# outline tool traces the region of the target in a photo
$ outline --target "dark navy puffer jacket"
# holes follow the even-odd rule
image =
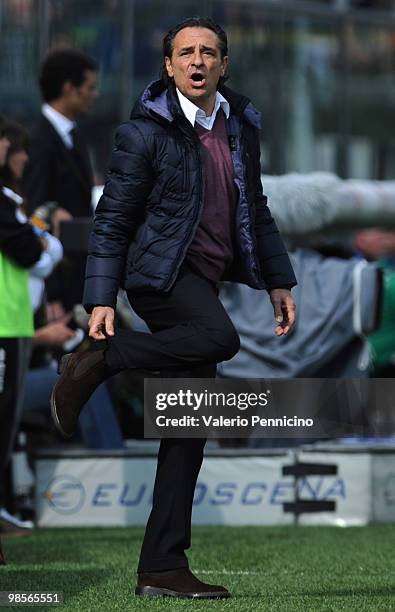
[[[204,200],[204,168],[197,134],[182,112],[174,86],[165,89],[161,81],[156,81],[145,90],[133,109],[130,120],[119,127],[115,139],[115,145],[103,194],[96,209],[94,228],[91,236],[87,264],[84,297],[85,307],[89,313],[94,305],[115,306],[118,287],[123,287],[134,292],[170,291],[197,228]],[[224,87],[220,90],[230,104],[231,112],[227,125],[234,168],[235,181],[239,190],[239,202],[236,210],[235,229],[234,260],[224,279],[244,283],[256,289],[290,288],[297,283],[282,240],[262,192],[258,130],[260,126],[260,114],[247,99]]]

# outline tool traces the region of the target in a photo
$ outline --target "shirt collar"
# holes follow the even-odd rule
[[[230,112],[230,107],[228,101],[223,97],[221,93],[217,91],[214,109],[211,116],[207,117],[204,111],[197,106],[187,98],[176,88],[179,101],[182,109],[188,121],[194,126],[195,121],[202,123],[206,128],[208,124],[211,126],[207,129],[211,129],[216,117],[218,111],[221,107],[227,118],[229,118]]]
[[[55,129],[63,140],[69,137],[70,133],[75,127],[76,123],[56,110],[48,104],[44,104],[42,107],[42,114],[45,116]]]

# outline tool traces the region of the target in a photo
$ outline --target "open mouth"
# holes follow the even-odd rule
[[[195,73],[191,75],[191,80],[194,86],[195,85],[204,85],[205,83],[205,78],[202,74],[198,73]]]

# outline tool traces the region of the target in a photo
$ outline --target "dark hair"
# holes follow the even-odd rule
[[[10,156],[11,155],[22,150],[27,150],[29,142],[29,135],[27,131],[23,126],[16,122],[8,120],[4,120],[4,126],[2,132],[5,137],[9,140],[10,144],[8,151],[6,164],[0,170],[0,183],[19,192],[21,192],[16,184],[15,178],[12,174],[7,162]],[[1,115],[0,117],[0,130],[1,128]]]
[[[49,102],[58,98],[62,95],[62,89],[65,82],[70,82],[77,87],[83,83],[86,77],[85,72],[88,70],[93,71],[97,71],[97,65],[95,61],[78,50],[72,49],[59,49],[49,53],[42,64],[40,73],[39,82],[42,95],[45,102]]]
[[[168,76],[165,63],[165,58],[168,57],[171,59],[174,47],[174,40],[177,34],[182,30],[189,27],[197,27],[210,29],[212,31],[217,35],[219,42],[219,46],[222,59],[228,54],[228,44],[226,32],[209,17],[203,17],[195,16],[184,20],[168,31],[163,40],[163,64],[161,70],[161,77],[166,87],[173,79]],[[227,75],[220,77],[219,84],[223,83],[227,80],[228,76]]]

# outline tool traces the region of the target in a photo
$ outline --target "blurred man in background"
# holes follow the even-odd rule
[[[356,250],[368,259],[377,261],[384,273],[383,294],[380,323],[379,328],[369,336],[369,340],[371,348],[372,376],[378,378],[393,378],[395,374],[395,231],[387,228],[369,228],[355,233],[354,244]]]
[[[76,119],[89,111],[97,96],[97,66],[93,59],[74,49],[59,49],[50,53],[43,62],[39,79],[41,94],[44,102],[41,113],[32,130],[29,154],[30,161],[25,171],[24,188],[27,198],[28,211],[32,212],[40,206],[50,202],[56,203],[58,208],[53,214],[52,223],[57,225],[62,221],[70,220],[74,217],[91,217],[92,170],[86,145],[76,124]],[[84,276],[85,256],[73,253],[67,260],[49,284],[49,302],[54,303],[52,319],[60,318],[75,304],[81,302]]]

